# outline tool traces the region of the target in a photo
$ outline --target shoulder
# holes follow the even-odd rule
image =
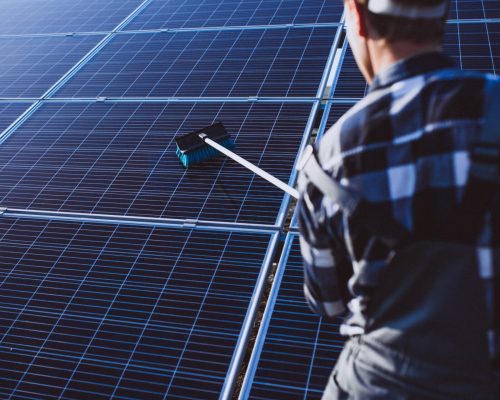
[[[442,70],[426,77],[424,84],[419,94],[419,100],[422,105],[422,115],[423,123],[432,123],[444,121],[471,120],[476,120],[481,118],[483,114],[486,82],[491,79],[496,79],[493,76],[473,71],[449,70]]]
[[[343,158],[347,154],[363,150],[368,145],[375,139],[368,133],[376,131],[385,131],[385,127],[390,126],[390,121],[388,117],[392,99],[392,97],[389,89],[383,89],[371,93],[357,103],[348,111],[331,127],[326,132],[317,145],[317,150],[319,161],[325,169],[329,170]]]
[[[391,86],[374,91],[355,105],[327,131],[318,145],[318,157],[324,169],[336,172],[345,157],[371,150],[375,150],[396,143],[404,137],[415,135],[429,124],[468,119],[475,120],[482,118],[485,82],[489,80],[500,81],[498,77],[477,72],[454,69],[443,69],[397,82]]]

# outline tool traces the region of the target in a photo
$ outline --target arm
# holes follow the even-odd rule
[[[313,311],[329,318],[342,314],[346,309],[346,304],[350,297],[347,288],[347,282],[352,273],[352,265],[342,240],[342,213],[333,205],[328,203],[320,192],[312,185],[308,184],[304,177],[301,177],[300,189],[301,193],[299,204],[299,222],[301,234],[300,242],[302,255],[304,260],[304,289],[306,300]]]

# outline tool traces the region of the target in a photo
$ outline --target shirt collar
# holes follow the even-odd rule
[[[440,69],[453,67],[454,63],[452,59],[440,52],[432,52],[418,55],[398,61],[382,71],[375,77],[369,89],[370,92],[385,87],[389,86],[399,81],[407,79],[414,76]]]

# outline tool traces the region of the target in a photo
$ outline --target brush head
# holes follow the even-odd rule
[[[175,139],[177,146],[176,153],[182,164],[187,168],[191,166],[220,155],[220,153],[209,145],[204,142],[199,136],[203,132],[207,137],[228,148],[233,148],[234,144],[229,135],[222,122],[218,122],[209,126],[189,133],[178,137]]]

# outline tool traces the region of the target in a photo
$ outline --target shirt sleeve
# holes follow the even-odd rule
[[[299,189],[301,193],[298,207],[299,211],[299,223],[301,234],[300,241],[301,251],[304,262],[304,289],[305,297],[311,309],[315,312],[326,317],[331,318],[344,313],[350,296],[347,287],[347,282],[352,273],[352,265],[344,244],[338,234],[342,229],[342,212],[334,205],[329,205],[319,190],[312,185],[302,176],[299,181]]]

